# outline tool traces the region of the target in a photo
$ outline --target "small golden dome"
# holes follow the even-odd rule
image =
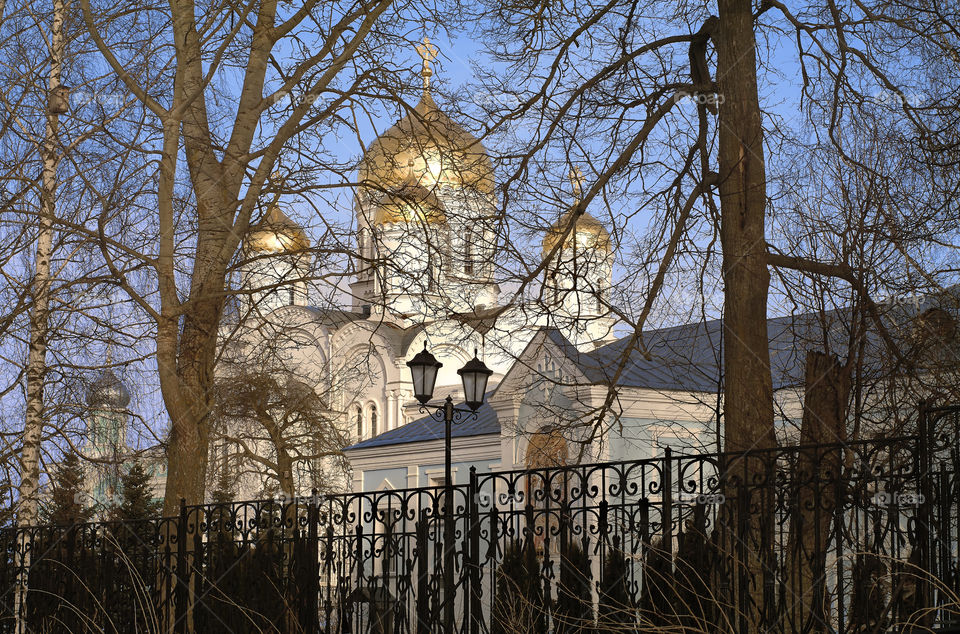
[[[583,212],[576,220],[575,226],[566,237],[561,250],[574,247],[578,249],[596,249],[608,255],[612,250],[612,245],[610,234],[601,222],[587,212]],[[556,246],[563,236],[566,229],[573,220],[572,215],[574,210],[570,209],[561,216],[548,230],[543,240],[542,246],[544,256],[548,255]]]
[[[442,224],[446,222],[445,209],[443,203],[436,197],[432,191],[408,178],[403,185],[394,188],[380,198],[374,210],[372,219],[373,225],[382,225],[394,223],[408,223],[417,219],[432,224]]]
[[[270,254],[276,254],[302,251],[310,248],[310,242],[302,227],[287,216],[274,204],[260,222],[251,228],[246,240],[246,248],[253,253]]]
[[[450,118],[437,107],[429,91],[425,90],[422,99],[414,109],[370,144],[359,166],[358,175],[360,184],[374,190],[389,191],[404,184],[412,171],[415,182],[430,190],[439,185],[473,189],[485,194],[494,193],[494,174],[491,160],[479,140]]]

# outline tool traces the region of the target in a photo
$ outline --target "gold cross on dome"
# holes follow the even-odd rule
[[[569,176],[573,189],[573,193],[577,201],[581,200],[583,183],[585,179],[581,170],[579,167],[575,166],[570,171]]]
[[[433,73],[430,64],[438,57],[439,51],[437,47],[431,43],[429,37],[423,37],[423,43],[415,47],[423,61],[423,65],[421,74],[422,76],[425,90],[429,90],[429,81]]]

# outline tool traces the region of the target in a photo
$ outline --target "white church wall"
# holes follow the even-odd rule
[[[378,469],[367,470],[362,472],[362,481],[363,491],[370,491],[379,490],[383,488],[386,483],[390,488],[399,489],[409,487],[407,480],[407,469],[404,467],[394,467],[396,468]]]

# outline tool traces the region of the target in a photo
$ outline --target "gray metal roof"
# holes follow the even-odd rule
[[[364,441],[355,444],[345,449],[349,450],[436,440],[442,440],[444,436],[444,422],[436,420],[429,416],[422,418]],[[471,414],[465,415],[460,422],[455,422],[451,428],[451,437],[455,438],[499,434],[501,430],[497,414],[486,401],[478,410],[475,417]],[[461,403],[456,406],[463,410],[467,410],[465,404]]]

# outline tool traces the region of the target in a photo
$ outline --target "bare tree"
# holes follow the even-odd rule
[[[46,130],[42,148],[41,214],[39,220],[35,265],[36,269],[33,285],[33,305],[30,322],[30,340],[27,367],[27,395],[20,491],[21,498],[19,518],[21,525],[31,525],[37,522],[37,494],[40,472],[39,467],[40,441],[42,432],[44,405],[43,389],[46,372],[46,344],[49,325],[51,264],[54,224],[56,209],[57,167],[59,160],[56,147],[59,117],[67,108],[61,77],[65,45],[64,36],[65,2],[58,0],[54,2],[50,34],[50,69],[48,83],[48,101]]]
[[[339,412],[331,410],[314,389],[287,373],[266,371],[244,372],[217,380],[213,451],[219,453],[217,468],[236,480],[253,480],[260,483],[258,494],[278,491],[289,498],[311,490],[330,491],[341,490],[345,484],[345,466],[342,450],[351,442],[351,437],[343,428],[342,417]]]
[[[311,2],[294,7],[272,1],[242,6],[217,2],[202,9],[191,2],[175,2],[167,6],[139,5],[124,8],[81,1],[85,24],[103,59],[145,109],[145,124],[154,132],[148,143],[157,157],[151,234],[102,243],[103,253],[120,284],[155,323],[156,352],[162,395],[171,419],[165,511],[170,512],[182,497],[190,504],[202,501],[208,461],[218,329],[229,292],[228,276],[263,196],[280,189],[269,178],[282,160],[296,178],[287,179],[285,189],[292,194],[305,192],[316,173],[344,174],[343,159],[329,159],[323,136],[364,114],[366,106],[357,102],[362,94],[400,95],[390,56],[409,45],[403,37],[408,25],[439,19],[439,14],[421,14],[418,6],[394,6],[390,1],[329,3]],[[151,268],[152,282],[145,287],[112,262],[128,258],[138,259]],[[129,43],[131,26],[143,29],[144,37]],[[219,83],[229,77],[237,90],[224,92]],[[324,247],[336,251],[340,248],[334,237]],[[335,177],[323,176],[327,184],[339,185]]]

